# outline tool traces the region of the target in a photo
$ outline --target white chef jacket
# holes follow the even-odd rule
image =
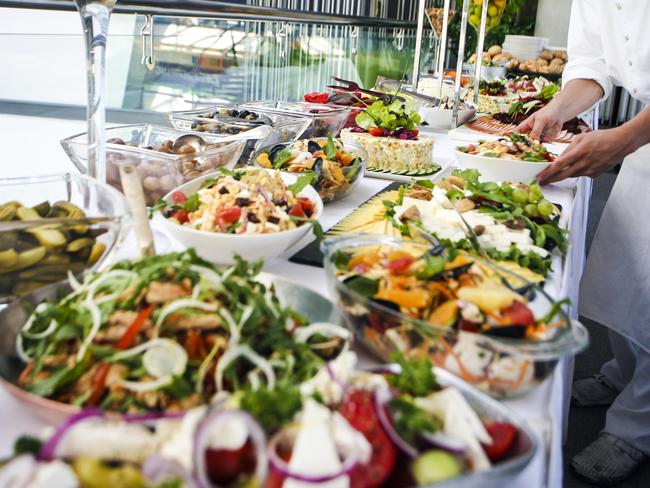
[[[605,92],[605,98],[609,96],[614,85],[625,87],[633,97],[644,103],[650,103],[650,0],[573,0],[568,39],[568,51],[569,61],[563,73],[563,80],[565,84],[572,79],[584,78],[593,80],[599,83]]]

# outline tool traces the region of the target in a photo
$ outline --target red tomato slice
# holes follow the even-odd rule
[[[291,208],[288,213],[290,216],[302,218],[306,218],[307,216],[303,208],[302,204],[299,202],[294,205]]]
[[[238,221],[241,215],[241,207],[232,207],[219,211],[216,215],[215,220],[220,223],[229,224],[234,223]]]
[[[172,194],[171,198],[173,203],[178,205],[182,205],[186,202],[187,198],[185,194],[180,191],[176,191]]]
[[[535,320],[533,314],[527,305],[521,302],[515,301],[507,308],[502,311],[502,315],[509,318],[511,325],[520,325],[526,327],[535,325]]]
[[[171,214],[171,218],[175,218],[178,222],[182,224],[189,221],[189,212],[185,210],[176,210]]]
[[[355,390],[348,393],[340,406],[339,411],[355,429],[364,435],[372,447],[372,453],[370,461],[364,465],[359,464],[350,474],[350,488],[376,488],[382,485],[388,478],[394,469],[397,455],[397,449],[382,427],[377,416],[373,392],[364,390]]]
[[[416,136],[420,135],[419,134],[419,130],[417,129],[412,129],[411,132]]]
[[[218,486],[230,486],[242,473],[251,473],[255,470],[256,460],[255,451],[251,442],[249,440],[243,447],[237,450],[213,449],[206,450],[206,464],[209,479]]]
[[[396,275],[403,274],[409,267],[414,261],[414,258],[406,256],[406,257],[396,259],[392,260],[387,263],[386,267],[390,273]]]
[[[369,128],[368,131],[370,135],[380,137],[384,135],[384,129],[378,128]]]
[[[482,445],[483,449],[490,460],[490,461],[495,462],[504,458],[504,457],[515,443],[518,432],[517,428],[513,424],[502,422],[486,422],[485,427],[492,439],[492,445]]]
[[[304,100],[307,102],[312,103],[327,104],[329,100],[329,94],[326,92],[311,92],[313,93],[308,93],[304,95]]]
[[[309,199],[310,198],[304,197],[298,197],[298,201],[302,207],[305,212],[313,212],[315,205],[316,204]]]

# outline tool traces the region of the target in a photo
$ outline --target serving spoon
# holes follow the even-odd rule
[[[203,138],[195,134],[185,134],[176,139],[176,140],[172,146],[172,151],[174,154],[178,154],[180,149],[184,146],[188,145],[194,148],[195,152],[200,153],[205,151],[215,144],[206,142]],[[272,130],[270,126],[263,125],[247,131],[242,132],[238,134],[219,137],[218,143],[232,142],[232,141],[256,139],[264,139],[269,136]]]

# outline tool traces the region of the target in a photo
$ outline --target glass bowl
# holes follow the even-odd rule
[[[343,280],[351,277],[351,273],[343,274],[339,269],[348,257],[360,251],[375,250],[405,251],[417,256],[432,252],[432,245],[380,236],[356,235],[325,241],[323,248],[325,256],[324,265],[330,290],[337,301],[357,339],[372,352],[384,360],[396,349],[411,357],[428,356],[437,365],[457,375],[490,395],[500,398],[519,396],[534,388],[551,374],[560,358],[580,352],[588,345],[588,332],[579,322],[570,320],[562,308],[540,288],[527,282],[521,278],[478,258],[470,258],[474,263],[498,276],[526,284],[519,293],[527,298],[527,304],[536,321],[545,316],[545,323],[553,324],[552,333],[538,340],[505,336],[508,328],[510,333],[521,326],[498,327],[490,329],[492,333],[469,332],[466,326],[459,330],[459,323],[466,318],[456,310],[454,315],[431,314],[428,322],[400,313],[400,306],[392,302],[367,298],[349,287]]]
[[[238,134],[249,131],[261,125],[269,126],[271,130],[265,138],[248,140],[239,161],[245,164],[256,149],[270,145],[297,140],[310,124],[308,119],[287,114],[283,115],[278,114],[272,117],[247,110],[239,110],[234,107],[225,105],[213,105],[193,110],[171,112],[168,114],[171,124],[178,129],[226,135]]]
[[[107,141],[113,141],[106,144],[107,183],[121,190],[121,183],[119,169],[120,164],[129,163],[135,165],[142,181],[147,205],[152,205],[175,187],[208,173],[214,172],[218,168],[223,166],[231,168],[237,163],[244,148],[246,141],[243,134],[242,139],[229,142],[220,142],[223,136],[185,131],[177,129],[146,124],[137,124],[110,128],[105,131]],[[68,156],[82,173],[87,173],[87,149],[86,132],[63,139],[61,143]],[[204,147],[196,148],[191,152],[182,153],[162,152],[155,149],[188,134],[193,134],[201,138],[205,143]],[[120,139],[124,144],[114,142]]]
[[[291,115],[308,119],[310,123],[307,129],[301,134],[300,138],[326,137],[330,134],[337,136],[344,125],[350,114],[350,107],[335,106],[305,102],[295,102],[276,100],[270,100],[268,101],[259,101],[249,102],[239,105],[238,108],[248,109],[271,117]]]
[[[57,175],[0,179],[0,286],[0,304],[46,285],[66,278],[69,271],[76,275],[88,270],[95,270],[112,255],[121,242],[129,219],[128,207],[123,195],[115,189],[84,175],[66,173]]]
[[[311,184],[318,192],[324,203],[340,200],[352,192],[359,184],[365,173],[368,156],[367,151],[358,144],[351,142],[344,142],[339,139],[334,139],[336,146],[352,157],[359,160],[346,166],[337,162],[331,166],[325,163],[316,169],[304,167],[300,163],[296,164],[300,171],[293,171],[291,160],[276,169],[299,176],[310,173],[314,174],[314,180]],[[259,167],[270,168],[259,162],[260,158],[269,161],[270,155],[275,154],[285,148],[290,148],[296,154],[307,151],[310,142],[322,146],[329,140],[324,137],[319,138],[305,139],[293,142],[268,146],[257,151],[251,159],[250,163]]]
[[[489,0],[488,5],[488,11],[486,21],[486,32],[499,25],[507,3],[507,0]],[[482,0],[479,0],[472,3],[470,7],[468,21],[475,29],[478,33],[480,27],[483,3]]]

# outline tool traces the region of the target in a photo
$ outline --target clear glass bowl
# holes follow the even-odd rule
[[[57,175],[0,179],[0,275],[0,304],[46,285],[66,278],[69,270],[75,274],[96,269],[112,255],[121,242],[129,219],[129,211],[124,196],[116,189],[84,175],[66,173]],[[16,203],[24,207],[19,210]]]
[[[488,5],[488,13],[486,19],[486,32],[497,26],[501,21],[502,16],[506,8],[507,0],[489,0]],[[479,3],[474,2],[470,7],[468,20],[469,24],[475,28],[477,32],[480,30],[480,26],[482,10],[482,1]]]
[[[409,356],[429,356],[433,362],[493,396],[501,398],[519,396],[529,391],[545,380],[553,371],[560,357],[577,354],[588,345],[588,332],[579,322],[570,320],[560,306],[549,320],[558,323],[558,328],[551,337],[542,340],[518,339],[460,331],[451,327],[444,327],[410,317],[380,302],[371,300],[351,290],[342,280],[336,266],[337,259],[341,259],[341,253],[350,254],[363,248],[402,249],[421,250],[423,254],[431,250],[431,245],[396,239],[383,236],[357,235],[324,241],[323,248],[325,256],[324,265],[329,286],[357,339],[373,353],[386,360],[391,352],[397,348]],[[528,284],[527,289],[528,305],[537,319],[552,311],[554,301],[539,287]],[[473,258],[475,262],[492,269],[500,275],[512,274],[478,258]]]
[[[324,170],[319,173],[317,179],[312,184],[319,194],[324,203],[340,200],[352,192],[359,184],[365,173],[368,156],[367,152],[364,148],[357,144],[352,142],[346,142],[336,139],[337,147],[342,147],[344,151],[361,160],[356,163],[348,166],[336,165],[341,170],[340,174],[343,178],[337,180],[336,176],[330,171],[328,175]],[[327,141],[327,138],[315,138],[307,140],[305,139],[299,141],[281,144],[277,144],[265,147],[256,152],[251,159],[250,163],[260,167],[264,167],[256,161],[261,154],[274,152],[282,149],[288,147],[294,148],[299,151],[304,151],[307,147],[309,140],[317,143],[320,141]],[[289,171],[281,167],[280,170],[286,172],[296,175],[297,177],[314,171]]]
[[[110,128],[105,131],[107,140],[120,138],[125,144],[106,143],[107,183],[121,190],[119,164],[131,163],[136,166],[142,181],[147,205],[153,205],[160,198],[176,187],[205,174],[213,172],[220,167],[233,167],[238,161],[246,143],[245,139],[228,142],[220,142],[223,136],[203,133],[197,133],[172,128],[155,126],[147,124],[138,124]],[[87,173],[87,149],[86,132],[63,139],[61,143],[66,153],[78,169],[83,173]],[[203,139],[207,145],[198,152],[178,154],[156,151],[151,148],[163,145],[167,141],[173,141],[186,134],[193,134]]]
[[[348,107],[325,105],[306,102],[295,102],[276,100],[271,100],[267,101],[257,101],[245,103],[238,106],[239,109],[243,108],[257,112],[268,116],[271,118],[284,115],[289,115],[296,116],[308,119],[310,123],[308,127],[302,134],[300,138],[326,137],[330,134],[334,136],[338,136],[348,117],[351,109]]]
[[[260,139],[248,140],[239,161],[245,164],[255,150],[269,145],[293,141],[297,140],[310,124],[309,119],[288,114],[277,114],[272,117],[252,112],[258,118],[250,120],[229,115],[223,112],[232,113],[233,110],[239,112],[235,107],[224,105],[213,105],[193,110],[171,112],[168,114],[171,124],[178,129],[226,135],[239,134],[263,125],[268,125],[272,129],[266,137]]]

